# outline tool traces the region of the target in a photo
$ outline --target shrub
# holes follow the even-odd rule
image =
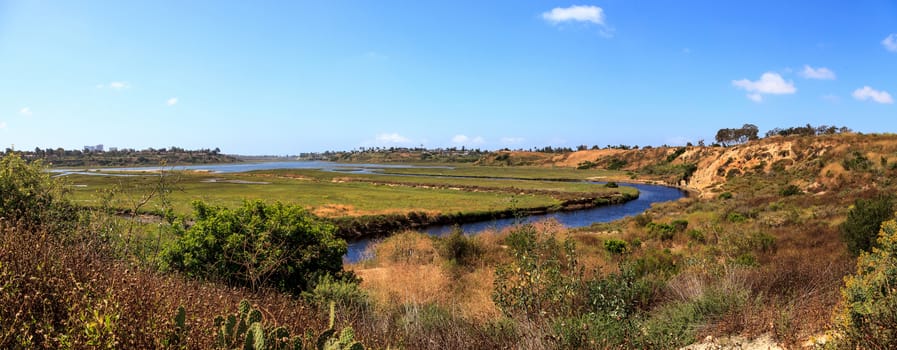
[[[731,212],[726,217],[729,222],[738,223],[747,221],[747,217],[744,215],[740,213],[736,212]]]
[[[44,227],[54,231],[61,228],[72,228],[77,218],[74,207],[64,198],[64,187],[60,181],[52,178],[40,162],[29,164],[14,152],[0,158],[0,219],[30,228]]]
[[[578,164],[577,169],[584,170],[590,169],[596,167],[598,164],[591,161],[583,161]]]
[[[645,213],[637,214],[634,218],[635,221],[638,226],[644,227],[651,223],[652,219],[651,215],[646,212]]]
[[[674,152],[667,156],[666,161],[667,162],[671,162],[678,158],[680,156],[685,153],[686,149],[685,147],[679,147],[681,148],[677,148]]]
[[[889,196],[878,196],[877,198],[866,200],[858,199],[848,213],[847,218],[839,227],[842,238],[846,243],[850,253],[857,256],[862,251],[868,251],[874,245],[876,237],[882,223],[894,216],[893,206],[893,199]]]
[[[705,235],[701,231],[694,229],[687,231],[687,235],[693,240],[698,242],[703,243],[706,241]]]
[[[448,261],[460,266],[471,267],[477,262],[483,251],[482,247],[478,243],[474,238],[466,236],[460,228],[456,228],[447,236],[439,240],[439,252],[442,257]]]
[[[625,167],[628,163],[626,160],[613,157],[615,158],[610,158],[606,163],[606,169],[611,170],[620,170]]]
[[[787,186],[780,190],[779,194],[786,197],[789,196],[800,194],[802,193],[801,189],[796,185],[792,184],[787,185]]]
[[[625,241],[618,239],[609,239],[604,241],[604,249],[613,254],[624,254],[627,250],[627,244]]]
[[[310,303],[320,306],[325,306],[330,303],[334,303],[340,307],[351,308],[359,308],[364,309],[370,305],[370,298],[365,290],[361,289],[358,282],[354,280],[338,279],[326,275],[317,282],[312,290],[308,292],[304,292],[303,295]]]
[[[730,192],[723,192],[717,197],[722,200],[727,200],[733,198],[733,194]]]
[[[681,233],[687,228],[688,224],[687,220],[675,220],[669,224],[655,223],[654,222],[650,223],[646,226],[648,230],[649,235],[658,238],[662,240],[669,240],[673,238],[676,233]]]
[[[683,232],[688,226],[688,221],[683,219],[679,219],[672,221],[670,225],[673,227],[676,232]]]
[[[861,254],[857,261],[857,269],[856,274],[847,278],[841,294],[842,307],[836,315],[837,326],[843,335],[842,341],[846,343],[844,348],[882,349],[891,348],[897,343],[897,291],[894,286],[897,276],[897,223],[893,220],[882,223],[876,246],[871,252]]]
[[[617,188],[620,186],[615,182],[607,182],[605,185],[606,188]]]
[[[873,163],[859,151],[853,151],[851,154],[852,158],[846,158],[842,160],[842,165],[846,170],[863,171],[871,169]]]
[[[538,319],[572,314],[583,295],[582,279],[584,274],[576,259],[574,242],[569,237],[562,244],[549,234],[539,232],[531,223],[515,228],[506,239],[512,261],[496,268],[493,297],[496,305],[508,316],[526,319]]]
[[[330,274],[342,277],[342,256],[348,251],[346,242],[333,236],[335,229],[331,224],[320,221],[300,207],[278,203],[268,205],[260,201],[245,202],[242,206],[234,210],[213,206],[198,201],[194,202],[195,224],[186,230],[176,225],[177,241],[164,252],[164,260],[170,268],[181,271],[190,276],[208,278],[217,278],[236,285],[247,286],[255,290],[263,286],[273,286],[280,290],[295,293],[310,289],[321,276]]]

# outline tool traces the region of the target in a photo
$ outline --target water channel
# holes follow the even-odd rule
[[[459,226],[465,233],[472,234],[488,229],[502,229],[520,222],[531,222],[553,218],[566,227],[582,227],[601,222],[608,222],[641,213],[648,209],[652,204],[676,200],[687,195],[684,191],[674,188],[656,185],[636,184],[624,184],[638,189],[640,193],[637,199],[622,204],[597,207],[575,211],[557,212],[529,216],[523,219],[509,218],[463,224]],[[164,167],[139,167],[69,170],[57,169],[52,171],[61,175],[72,174],[107,175],[127,175],[119,173],[106,173],[110,171],[117,172],[175,170],[207,171],[211,173],[230,173],[278,169],[316,169],[339,172],[359,172],[377,174],[379,169],[402,168],[452,168],[443,166],[424,166],[401,164],[351,164],[320,161],[280,161],[272,162],[199,165]],[[373,239],[364,239],[349,243],[349,248],[344,260],[348,262],[355,262],[360,260]],[[456,225],[438,225],[425,228],[426,233],[434,235],[444,235],[450,233]]]

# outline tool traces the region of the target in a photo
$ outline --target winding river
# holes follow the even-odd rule
[[[624,184],[636,188],[640,191],[638,199],[621,204],[597,207],[575,211],[555,212],[529,216],[523,219],[524,223],[551,218],[568,227],[583,227],[599,222],[609,222],[644,212],[654,203],[676,200],[685,196],[685,192],[675,188],[655,185],[637,184]],[[200,170],[212,173],[233,173],[260,170],[285,169],[317,169],[340,172],[357,172],[377,174],[380,169],[399,168],[451,168],[442,166],[425,166],[398,164],[351,164],[320,161],[278,161],[272,162],[223,164],[164,167],[165,170]],[[459,226],[465,233],[476,233],[488,228],[502,229],[520,221],[516,217],[463,224]],[[69,174],[106,175],[129,175],[118,173],[107,173],[107,171],[150,171],[163,169],[159,167],[129,167],[125,168],[88,169],[82,170],[67,170],[59,169],[51,170],[62,176]],[[348,252],[344,258],[345,262],[358,262],[373,239],[364,239],[349,243]],[[444,235],[450,233],[455,225],[428,226],[424,231],[433,235]]]
[[[594,223],[614,221],[625,217],[639,214],[650,208],[651,204],[676,200],[686,196],[686,192],[676,188],[655,185],[637,184],[623,184],[637,188],[640,192],[639,198],[622,204],[596,207],[582,210],[550,213],[530,216],[523,219],[524,222],[532,222],[552,218],[567,227],[581,227],[588,226]],[[463,224],[459,227],[466,233],[477,233],[489,228],[500,229],[513,225],[520,220],[515,218],[506,218],[487,221]],[[364,239],[349,243],[348,252],[344,258],[346,262],[356,262],[362,259],[367,248],[374,239]],[[456,225],[441,225],[425,228],[425,232],[432,235],[444,235],[450,233]]]

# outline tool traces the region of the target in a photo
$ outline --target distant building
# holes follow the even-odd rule
[[[84,146],[84,150],[88,152],[103,152],[104,150],[104,145],[102,144],[97,144],[99,145],[91,146]]]

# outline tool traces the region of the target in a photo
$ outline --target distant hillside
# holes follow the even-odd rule
[[[219,149],[186,150],[178,147],[171,148],[135,150],[131,149],[95,150],[65,150],[61,148],[53,149],[36,149],[32,151],[14,151],[29,161],[41,160],[47,164],[54,167],[116,166],[144,166],[165,164],[170,165],[199,164],[226,163],[240,162],[242,160],[232,155],[221,154]],[[5,153],[13,152],[10,148]]]
[[[708,197],[720,192],[723,184],[740,175],[788,172],[792,182],[803,190],[814,193],[840,187],[847,182],[846,176],[867,176],[871,181],[873,173],[897,167],[897,134],[859,134],[847,133],[835,135],[805,136],[774,136],[729,147],[652,147],[626,150],[616,149],[585,150],[556,155],[533,152],[497,152],[480,159],[477,164],[486,165],[520,165],[574,167],[585,169],[605,169],[626,170],[639,177],[695,190]]]
[[[421,162],[444,163],[473,163],[491,152],[476,149],[456,148],[437,148],[433,149],[421,148],[392,147],[388,148],[373,147],[349,151],[332,151],[316,153],[302,153],[299,158],[303,160],[318,160],[363,163],[387,163],[400,162],[417,163]]]

